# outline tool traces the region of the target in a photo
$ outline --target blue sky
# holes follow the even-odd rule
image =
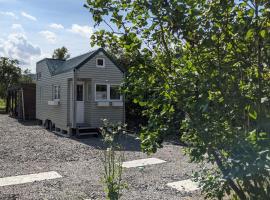
[[[90,14],[87,9],[83,7],[85,0],[0,0],[0,56],[5,56],[20,60],[22,69],[29,68],[34,74],[35,70],[35,63],[45,57],[51,57],[54,49],[65,46],[70,50],[71,57],[84,53],[91,50],[90,41],[91,34],[95,31],[93,21]]]

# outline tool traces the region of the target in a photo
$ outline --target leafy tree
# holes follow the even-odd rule
[[[19,82],[22,83],[33,83],[33,76],[36,74],[32,74],[31,71],[32,70],[27,69],[25,69],[22,74]]]
[[[145,125],[145,122],[147,122],[147,118],[146,116],[142,116],[145,109],[137,104],[136,105],[133,101],[134,97],[130,94],[125,96],[125,104],[126,122],[128,126],[127,128],[132,131],[136,133],[140,130],[142,125]],[[125,52],[123,52],[121,48],[115,48],[118,46],[114,45],[116,46],[109,46],[104,48],[106,48],[108,53],[116,60],[117,64],[118,64],[124,68],[127,73],[128,69],[133,66],[139,65],[143,60],[138,53],[134,52],[129,55],[125,54]]]
[[[129,73],[126,79],[125,88],[126,93],[134,98],[134,102],[145,108],[144,114],[149,118],[148,123],[141,132],[142,149],[149,153],[154,152],[160,147],[163,140],[171,130],[178,130],[182,140],[189,146],[185,149],[193,162],[208,162],[213,163],[212,169],[204,169],[197,173],[200,182],[207,197],[222,199],[226,194],[236,199],[268,199],[270,195],[270,176],[269,172],[270,158],[269,90],[270,76],[270,2],[266,0],[201,0],[197,1],[187,0],[154,0],[150,1],[136,0],[88,0],[86,6],[92,15],[96,25],[104,24],[108,26],[108,31],[102,30],[96,32],[92,37],[92,44],[114,49],[121,48],[126,56],[130,56],[135,53],[139,55],[140,61],[129,68]]]
[[[8,88],[9,87],[13,85],[18,83],[21,76],[21,69],[18,67],[19,61],[4,57],[1,57],[0,60],[0,98],[5,98],[6,96],[6,92]]]
[[[55,49],[53,53],[52,58],[56,59],[65,60],[69,58],[70,56],[69,52],[68,54],[68,50],[67,48],[63,46],[63,47]]]

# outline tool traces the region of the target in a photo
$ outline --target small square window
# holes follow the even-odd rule
[[[96,61],[96,66],[99,67],[105,67],[105,60],[102,58],[97,58]]]

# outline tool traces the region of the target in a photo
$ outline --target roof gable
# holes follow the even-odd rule
[[[102,52],[114,63],[116,67],[118,67],[120,71],[124,73],[124,69],[117,64],[114,60],[103,48],[99,48],[99,49],[81,55],[67,60],[51,59],[44,59],[46,60],[46,64],[51,74],[51,75],[55,75],[63,73],[76,69],[78,69],[100,52]]]

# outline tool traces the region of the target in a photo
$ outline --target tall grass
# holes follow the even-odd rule
[[[119,124],[111,124],[106,120],[104,120],[103,123],[102,133],[103,139],[107,146],[107,147],[108,148],[103,151],[103,170],[102,182],[104,186],[105,191],[107,200],[119,200],[121,196],[121,191],[126,187],[124,183],[123,184],[122,176],[123,170],[122,165],[124,158],[124,151],[121,151],[121,147],[117,144],[116,140],[115,140],[117,136],[124,132],[123,126]]]

